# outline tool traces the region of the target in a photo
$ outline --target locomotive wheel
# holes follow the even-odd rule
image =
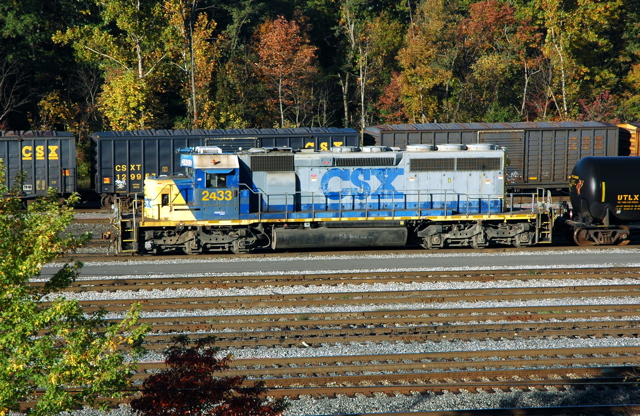
[[[623,246],[629,244],[630,240],[630,235],[629,228],[626,226],[620,226],[621,229],[625,229],[625,232],[621,233],[619,238],[617,244]]]
[[[241,247],[241,240],[234,240],[232,244],[229,249],[233,254],[245,254],[249,252],[249,250],[244,247]]]
[[[183,250],[187,255],[197,255],[202,253],[202,248],[198,243],[197,241],[189,241],[184,245]]]
[[[145,250],[142,254],[145,256],[154,256],[159,254],[163,252],[162,251],[158,246],[154,246],[153,248],[149,250]]]
[[[593,241],[589,240],[588,235],[588,231],[585,229],[579,228],[574,231],[574,242],[579,246],[588,246],[593,245],[596,243]]]
[[[522,247],[528,247],[532,245],[533,237],[533,236],[530,232],[526,232],[518,235],[512,240],[512,245],[519,248]]]
[[[485,248],[489,245],[485,238],[484,239],[484,235],[479,234],[472,237],[469,243],[470,246],[475,249]]]
[[[438,249],[442,247],[442,236],[438,234],[434,234],[434,235],[423,238],[423,242],[421,245],[423,248],[431,250],[432,249]]]

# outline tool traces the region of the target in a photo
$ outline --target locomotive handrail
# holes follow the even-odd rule
[[[340,218],[346,210],[362,210],[368,218],[372,210],[383,210],[381,200],[384,195],[358,194],[340,191],[331,192],[331,197],[323,192],[307,191],[286,192],[277,194],[270,194],[260,189],[252,188],[242,182],[239,187],[258,197],[258,211],[253,213],[261,220],[265,212],[278,212],[283,214],[283,219],[290,219],[292,213],[297,211],[296,204],[306,204],[310,203],[311,218],[315,218],[317,206],[320,200],[326,211],[333,205]],[[403,200],[399,203],[394,198],[387,209],[391,211],[391,216],[396,216],[398,210],[407,210],[410,202],[415,202],[418,212],[423,203],[433,207],[434,200],[442,203],[443,218],[450,217],[454,213],[448,208],[451,201],[456,202],[456,206],[461,206],[464,200],[464,214],[470,215],[473,208],[472,202],[477,202],[479,209],[483,203],[487,203],[487,211],[491,213],[492,201],[502,201],[503,210],[506,201],[503,195],[485,194],[467,194],[446,190],[418,190],[411,192],[405,192],[393,195]],[[377,197],[379,207],[375,209],[371,204]],[[279,205],[282,209],[274,210],[271,205]],[[513,212],[515,204],[511,203],[509,209]],[[417,196],[417,200],[412,201],[410,196]],[[531,201],[534,202],[534,195],[530,193]],[[357,207],[360,201],[362,206]],[[334,198],[336,203],[331,202]],[[362,197],[362,201],[357,200]],[[279,202],[272,204],[273,201]],[[351,208],[347,209],[350,204]],[[296,203],[296,199],[300,200]]]

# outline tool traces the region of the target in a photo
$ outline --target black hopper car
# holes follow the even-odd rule
[[[184,130],[151,130],[95,132],[91,136],[96,148],[96,167],[95,190],[102,198],[103,207],[112,204],[116,197],[127,199],[142,194],[144,179],[153,176],[169,175],[180,171],[180,158],[176,151],[183,148],[202,146],[216,146],[227,152],[253,148],[277,148],[328,150],[335,146],[360,146],[360,134],[351,128],[301,128],[271,129]]]
[[[40,196],[46,195],[49,188],[53,188],[62,196],[69,195],[77,190],[76,179],[76,140],[71,132],[45,131],[0,131],[0,161],[4,167],[3,182],[10,190],[15,191],[26,200]]]

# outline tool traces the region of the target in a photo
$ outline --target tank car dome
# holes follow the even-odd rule
[[[621,223],[640,220],[640,182],[637,177],[640,170],[640,158],[634,157],[620,156],[622,157],[587,157],[580,160],[575,166],[569,179],[569,187],[571,202],[575,213],[579,214],[584,220],[595,220],[595,222],[603,222],[608,216],[611,223]]]

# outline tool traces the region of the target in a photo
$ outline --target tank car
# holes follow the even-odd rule
[[[551,242],[551,212],[546,204],[537,204],[532,194],[526,209],[520,209],[504,194],[506,157],[504,149],[490,144],[444,144],[440,146],[416,145],[399,152],[383,146],[355,147],[336,147],[327,152],[295,151],[291,149],[251,149],[236,153],[223,153],[220,148],[201,146],[180,151],[180,164],[185,170],[183,175],[148,177],[144,184],[144,207],[140,215],[135,213],[120,218],[118,251],[152,254],[180,250],[188,254],[228,251],[242,253],[258,249],[288,249],[354,247],[387,247],[417,244],[429,249],[445,247],[485,247],[491,244],[528,246],[541,242]]]
[[[572,232],[574,241],[579,245],[629,244],[630,228],[638,228],[640,224],[640,184],[635,173],[640,171],[640,159],[632,157],[587,157],[580,160],[575,166],[569,178],[569,188],[572,207],[572,217],[564,221]]]

